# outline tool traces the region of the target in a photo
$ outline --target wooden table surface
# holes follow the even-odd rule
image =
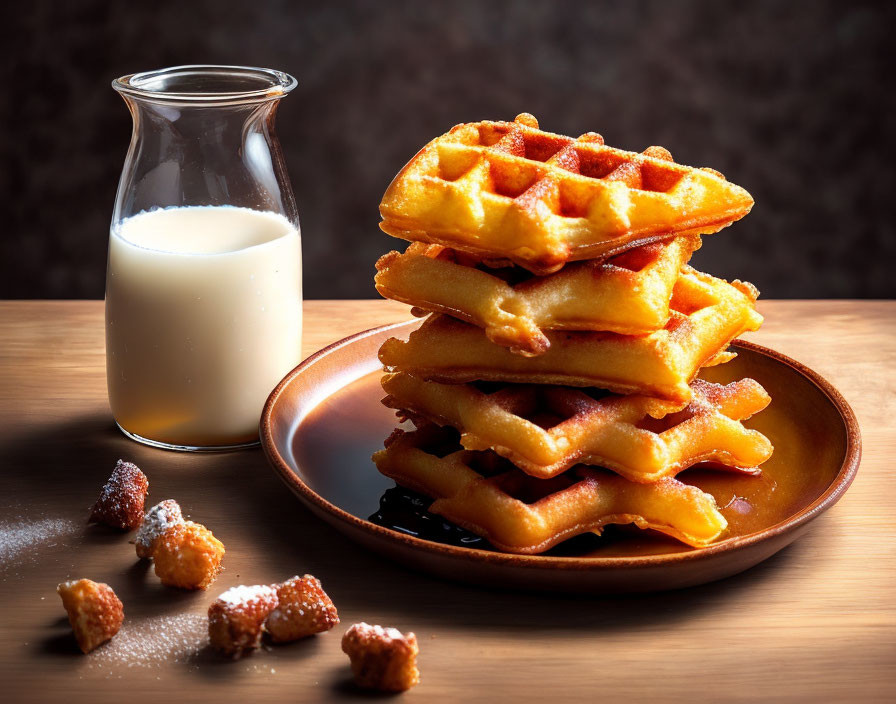
[[[371,555],[311,516],[276,478],[260,450],[214,455],[187,455],[146,448],[127,440],[112,426],[105,386],[102,302],[0,302],[0,701],[304,702],[357,698],[339,642],[345,627],[361,619],[418,633],[422,683],[404,696],[425,702],[551,701],[896,701],[896,513],[894,509],[896,378],[896,302],[760,302],[766,325],[750,338],[798,359],[828,378],[855,408],[863,434],[864,458],[853,488],[803,539],[754,569],[724,581],[678,592],[629,597],[589,598],[498,592],[450,583],[412,572]],[[183,593],[161,587],[150,569],[136,561],[129,537],[83,526],[86,513],[119,456],[136,462],[150,478],[150,502],[175,497],[193,519],[208,525],[227,547],[226,570],[208,592]],[[318,575],[339,608],[342,624],[330,633],[288,646],[263,650],[240,662],[222,662],[201,648],[205,609],[218,593],[236,584],[271,583],[304,571]],[[84,576],[109,583],[124,601],[127,622],[115,640],[86,657],[77,652],[54,586],[62,580]],[[356,331],[408,317],[408,307],[383,301],[315,301],[306,303],[305,353]]]

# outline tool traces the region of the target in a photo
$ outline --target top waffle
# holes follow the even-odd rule
[[[513,123],[486,121],[462,124],[426,145],[397,175],[386,191],[380,207],[383,231],[402,239],[440,244],[490,259],[509,260],[541,275],[557,271],[565,262],[607,257],[632,247],[677,235],[714,233],[749,213],[753,198],[743,189],[726,181],[718,172],[676,164],[666,150],[655,146],[640,154],[607,147],[600,135],[591,132],[574,139],[539,130],[534,116],[522,114]]]

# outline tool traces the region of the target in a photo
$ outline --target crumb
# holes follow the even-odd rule
[[[329,630],[339,623],[336,607],[321,586],[320,581],[310,574],[302,577],[295,576],[277,586],[279,605],[269,614],[265,627],[273,642],[280,643],[292,641]]]
[[[208,613],[208,626],[210,645],[218,651],[236,659],[259,647],[264,622],[268,615],[277,605],[278,601],[276,587],[264,585],[238,586],[223,592],[210,607]]]
[[[61,598],[79,646],[84,653],[88,653],[103,643],[111,639],[120,629],[124,616],[122,603],[107,584],[94,582],[88,579],[63,582],[57,586],[57,592]]]
[[[403,634],[394,628],[386,628],[361,622],[351,626],[344,635],[342,641],[342,650],[349,656],[355,682],[361,688],[385,691],[401,691],[406,690],[419,683],[419,672],[416,666],[416,657],[419,651],[416,637],[414,633]]]
[[[119,459],[109,479],[103,487],[99,498],[91,510],[87,523],[102,523],[123,530],[136,530],[143,522],[145,498],[149,487],[148,479],[136,465]]]
[[[155,505],[147,512],[137,533],[135,540],[136,552],[140,559],[151,559],[155,542],[170,526],[184,523],[180,506],[174,499],[167,499]]]
[[[189,521],[170,526],[164,533],[155,540],[153,555],[155,572],[164,585],[188,589],[205,589],[214,581],[221,569],[221,562],[225,553],[224,545],[203,525]]]

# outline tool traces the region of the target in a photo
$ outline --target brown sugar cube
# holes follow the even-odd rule
[[[153,557],[155,573],[164,585],[186,589],[205,589],[213,582],[220,570],[220,566],[225,552],[224,545],[203,525],[189,521],[170,526],[165,532],[154,541]]]
[[[221,594],[208,610],[209,626],[209,638],[211,646],[223,654],[236,658],[246,654],[259,646],[265,620],[278,603],[277,591],[275,587],[263,585],[233,587]]]
[[[386,628],[361,622],[351,626],[344,635],[342,641],[342,650],[349,656],[355,682],[361,688],[395,692],[408,689],[419,682],[419,672],[416,666],[416,657],[419,651],[416,637],[414,633],[403,634],[394,628]]]
[[[302,577],[296,576],[277,586],[278,605],[268,616],[265,627],[273,642],[282,643],[295,640],[332,629],[339,621],[337,610],[331,599],[322,588],[320,581],[313,576],[307,574]]]
[[[171,526],[184,523],[180,506],[174,499],[167,499],[153,506],[145,515],[136,536],[135,541],[136,552],[139,558],[148,559],[152,557],[155,541]]]
[[[122,603],[107,584],[94,582],[88,579],[60,583],[57,587],[57,592],[61,598],[80,649],[86,654],[110,639],[119,631],[124,617]]]
[[[145,498],[149,487],[148,479],[136,465],[119,459],[109,479],[103,487],[99,498],[91,510],[87,523],[102,523],[123,530],[136,530],[143,522]]]

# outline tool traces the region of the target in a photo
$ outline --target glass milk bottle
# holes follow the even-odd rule
[[[117,194],[111,226],[106,285],[106,346],[109,401],[116,423],[127,436],[147,444],[177,450],[223,450],[252,445],[258,442],[258,424],[265,399],[283,376],[299,363],[301,354],[302,279],[299,219],[274,123],[278,102],[296,86],[295,78],[275,70],[225,66],[182,66],[125,76],[112,82],[132,113],[133,131]]]

